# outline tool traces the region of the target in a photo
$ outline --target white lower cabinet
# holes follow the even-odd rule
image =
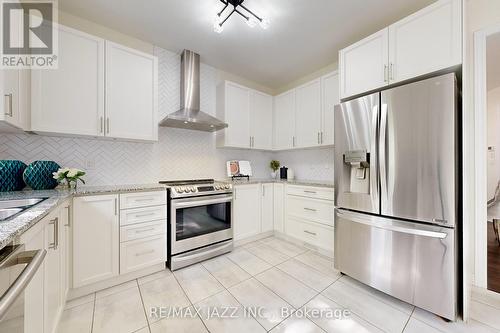
[[[273,187],[274,205],[273,213],[274,217],[274,230],[283,233],[284,231],[284,223],[285,213],[284,209],[285,203],[285,185],[283,184],[275,183]]]
[[[273,231],[274,227],[274,183],[265,183],[261,185],[262,200],[261,203],[261,231],[262,233],[266,232]]]
[[[66,297],[67,285],[65,279],[68,273],[68,267],[65,262],[69,249],[64,227],[67,222],[71,222],[67,210],[70,203],[68,200],[57,208],[22,235],[20,241],[25,244],[25,250],[34,250],[45,249],[47,252],[43,263],[29,284],[25,291],[25,332],[36,333],[40,332],[53,333],[56,331],[59,319],[64,308]]]
[[[39,333],[44,328],[44,285],[45,263],[42,263],[37,272],[33,277],[25,290],[24,333]],[[21,236],[21,243],[25,243],[25,251],[44,249],[45,247],[45,238],[44,221],[41,221]]]
[[[289,216],[287,222],[287,234],[297,239],[325,250],[333,252],[334,232],[333,228],[325,226],[320,224],[297,218]]]
[[[234,227],[234,240],[241,240],[259,234],[261,229],[261,203],[260,184],[251,184],[249,185],[238,185],[233,187],[233,205]]]
[[[295,185],[288,185],[286,192],[286,211],[285,234],[300,241],[304,242],[329,253],[333,253],[334,247],[334,193],[333,188],[315,187]]]
[[[57,321],[59,317],[59,313],[64,305],[62,301],[62,292],[61,267],[62,249],[59,245],[60,229],[60,218],[58,212],[49,216],[47,224],[45,226],[44,231],[45,237],[44,237],[47,254],[45,258],[44,275],[44,332],[54,332],[57,326]]]
[[[96,196],[75,197],[73,204],[74,213],[73,234],[73,287],[76,288],[111,278],[119,274],[119,226],[118,195],[100,195]]]
[[[164,232],[158,235],[120,243],[120,274],[124,274],[154,265],[165,261],[166,253],[166,235]]]

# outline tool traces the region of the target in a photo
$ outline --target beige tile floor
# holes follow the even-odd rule
[[[487,326],[473,321],[467,325],[461,322],[448,323],[432,314],[379,292],[335,271],[331,258],[325,257],[307,249],[274,237],[271,237],[236,248],[233,252],[172,273],[167,270],[68,302],[58,329],[58,333],[87,333],[108,332],[112,333],[203,332],[217,333],[222,332],[286,332],[291,333],[336,332],[403,332],[407,333],[426,332],[499,332]],[[174,308],[181,310],[183,315],[158,316],[151,313],[152,307]],[[330,316],[346,309],[350,311],[341,319]],[[311,315],[308,309],[320,310],[323,315]]]

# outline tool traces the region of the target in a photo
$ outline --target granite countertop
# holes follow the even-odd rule
[[[332,188],[334,187],[334,182],[332,181],[304,180],[299,179],[289,180],[276,179],[266,178],[254,178],[250,177],[249,181],[245,178],[234,180],[230,179],[220,180],[223,182],[229,183],[235,185],[253,184],[266,183],[278,183],[298,185],[309,186],[321,187]]]
[[[133,192],[160,190],[165,190],[165,186],[158,184],[144,184],[140,185],[134,184],[129,185],[91,186],[82,186],[72,190],[64,189],[44,190],[38,191],[32,190],[28,190],[13,192],[0,192],[0,200],[26,199],[35,198],[47,198],[47,199],[32,207],[6,220],[0,222],[0,249],[7,245],[43,218],[48,215],[51,211],[65,200],[77,196],[105,194]]]

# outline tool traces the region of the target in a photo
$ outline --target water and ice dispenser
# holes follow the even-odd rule
[[[350,181],[349,192],[354,193],[361,193],[370,194],[370,154],[365,150],[354,150],[352,151],[346,151],[343,155],[344,163],[350,167]]]

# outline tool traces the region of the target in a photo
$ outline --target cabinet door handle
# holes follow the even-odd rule
[[[139,252],[141,253],[136,253],[136,256],[140,256],[153,253],[156,251],[152,250],[148,250],[150,251]]]
[[[292,139],[292,146],[295,147],[295,136],[293,136]]]
[[[320,132],[318,132],[317,135],[317,143],[320,144]]]
[[[53,249],[56,250],[58,246],[59,243],[58,230],[59,219],[57,217],[55,218],[49,222],[49,225],[53,225],[53,242],[51,243],[49,243],[49,249]]]
[[[118,215],[118,205],[117,198],[115,198],[114,201],[114,206],[115,216]]]
[[[394,68],[393,63],[390,63],[389,74],[389,80],[393,81],[394,79]]]
[[[8,98],[8,111],[5,112],[5,115],[12,117],[13,115],[13,103],[12,101],[13,97],[12,93],[8,94],[3,95]]]
[[[136,230],[135,233],[142,233],[146,232],[153,231],[156,229],[154,228],[150,228],[148,229],[140,230]]]
[[[315,191],[307,190],[302,191],[305,193],[316,194],[318,193]]]
[[[315,236],[317,236],[317,233],[312,232],[307,230],[304,230],[304,233],[309,234]]]
[[[141,214],[136,214],[135,217],[137,218],[149,216],[152,216],[156,213],[143,213]]]
[[[304,207],[304,210],[313,212],[317,212],[317,210],[315,209]]]
[[[68,206],[67,209],[67,224],[66,224],[63,226],[70,227],[71,225],[71,213],[70,206]]]
[[[100,118],[100,133],[104,134],[104,120],[102,116]]]
[[[106,122],[107,122],[106,126],[107,124],[106,128],[107,126],[107,134],[111,133],[110,132],[110,119],[108,116]]]
[[[156,199],[151,197],[150,197],[148,198],[138,198],[134,200],[137,202],[142,202],[149,201],[153,201]]]
[[[388,82],[388,67],[385,63],[384,66],[384,82]]]
[[[323,132],[320,132],[320,144],[323,144]]]
[[[255,147],[255,139],[252,135],[252,147]]]

